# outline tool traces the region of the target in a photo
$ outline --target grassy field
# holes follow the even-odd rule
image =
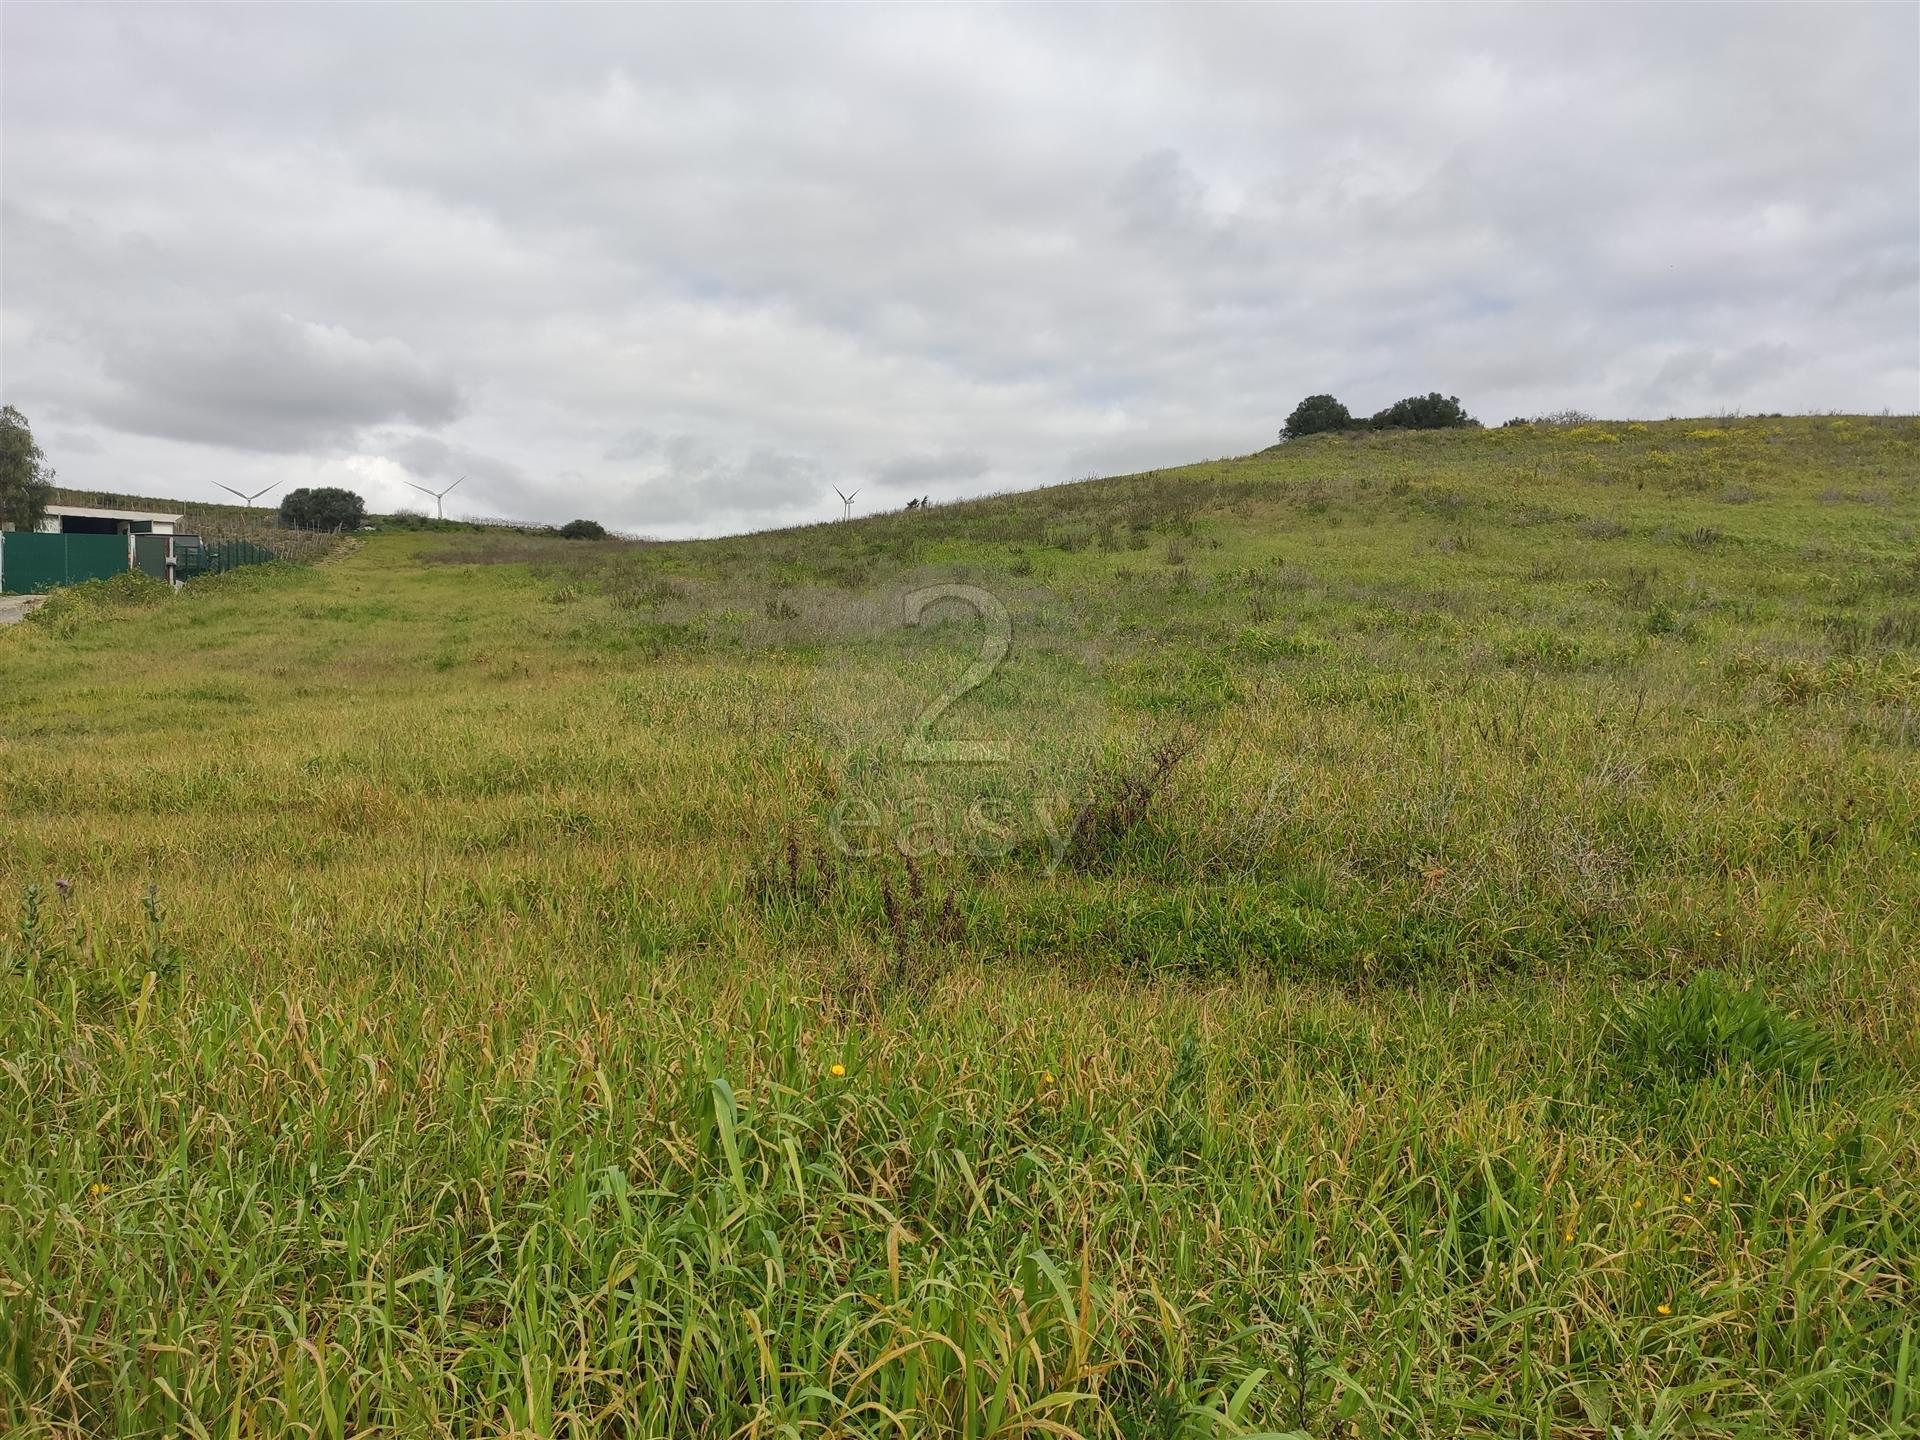
[[[809,529],[685,545],[585,544],[510,535],[377,534],[312,568],[262,567],[159,593],[128,583],[68,592],[0,641],[0,1422],[7,1435],[1842,1436],[1920,1434],[1920,424],[1826,417],[1316,438],[1261,455]]]

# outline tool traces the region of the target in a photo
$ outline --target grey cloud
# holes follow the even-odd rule
[[[288,452],[338,446],[369,425],[402,418],[422,424],[445,424],[460,414],[460,395],[450,379],[423,363],[404,342],[393,338],[365,339],[338,327],[267,312],[244,310],[200,324],[178,321],[166,331],[112,337],[106,344],[101,369],[107,383],[92,410],[102,422],[127,431],[246,450]]]
[[[425,483],[420,490],[404,478],[399,482],[414,492],[405,498],[411,508],[433,508],[433,498],[421,491],[444,492],[447,516],[477,515],[510,517],[542,514],[550,491],[514,462],[427,434],[376,431],[364,439],[366,450],[395,463]],[[575,488],[579,476],[555,475],[561,488]]]
[[[809,457],[759,448],[736,457],[725,456],[704,439],[678,435],[661,447],[666,468],[641,482],[631,493],[632,510],[648,528],[680,526],[714,516],[737,524],[757,516],[784,519],[808,518],[822,507],[831,485],[819,463]]]
[[[773,9],[758,11],[374,7],[221,10],[18,6],[8,12],[2,92],[0,340],[9,400],[100,442],[53,457],[73,483],[180,491],[238,476],[363,483],[380,491],[472,470],[471,505],[545,520],[585,511],[627,528],[686,534],[818,515],[835,481],[970,494],[1259,447],[1300,395],[1329,388],[1360,410],[1440,387],[1486,418],[1570,406],[1612,414],[1913,404],[1920,389],[1920,21],[1912,7],[1698,11],[1681,8]]]
[[[659,452],[662,440],[650,430],[634,429],[617,436],[603,451],[603,459],[610,461],[622,461],[642,459]]]
[[[970,481],[988,473],[992,466],[991,457],[976,451],[960,450],[900,457],[880,465],[875,472],[876,481],[885,486],[912,486]]]

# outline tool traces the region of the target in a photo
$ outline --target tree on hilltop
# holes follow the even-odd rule
[[[1478,427],[1479,423],[1466,413],[1457,397],[1443,396],[1437,391],[1424,396],[1407,397],[1375,414],[1368,423],[1375,430],[1398,428],[1427,429]]]
[[[1347,430],[1355,425],[1348,408],[1329,393],[1308,396],[1298,404],[1289,416],[1281,433],[1281,438],[1287,440],[1299,438],[1306,435]]]
[[[365,521],[365,503],[357,493],[338,487],[302,488],[290,492],[280,501],[279,514],[281,522],[290,527],[311,530],[358,530]]]

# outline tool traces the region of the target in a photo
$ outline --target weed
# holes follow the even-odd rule
[[[1176,770],[1198,746],[1197,734],[1187,733],[1160,740],[1134,763],[1110,769],[1095,777],[1090,787],[1092,793],[1075,811],[1064,859],[1076,869],[1085,870],[1110,866],[1146,822],[1155,799],[1163,793]]]
[[[1161,1100],[1148,1129],[1148,1155],[1153,1169],[1158,1172],[1198,1157],[1203,1136],[1204,1096],[1200,1091],[1204,1080],[1204,1063],[1198,1038],[1191,1030],[1182,1037]]]
[[[1669,1084],[1691,1085],[1725,1072],[1775,1076],[1804,1086],[1832,1064],[1835,1051],[1824,1035],[1807,1021],[1776,1009],[1758,989],[1738,986],[1722,973],[1709,970],[1695,975],[1685,985],[1624,1002],[1608,1020],[1607,1064],[1615,1077],[1630,1089]]]

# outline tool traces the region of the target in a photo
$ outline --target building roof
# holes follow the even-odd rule
[[[100,507],[51,504],[44,509],[47,515],[57,517],[61,516],[136,521],[160,521],[177,522],[183,518],[183,514],[120,509]]]

